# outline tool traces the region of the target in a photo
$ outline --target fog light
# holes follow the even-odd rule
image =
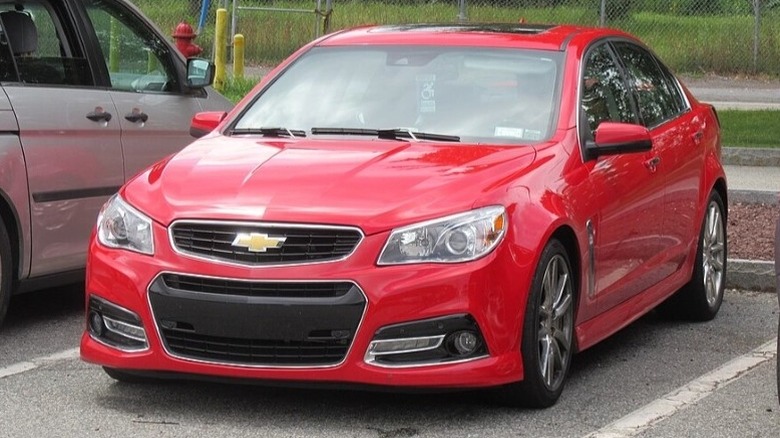
[[[104,317],[105,327],[110,331],[130,339],[141,342],[146,342],[146,336],[143,328],[106,317]]]
[[[474,319],[469,314],[456,314],[436,318],[400,323],[379,328],[365,353],[365,362],[375,366],[388,367],[430,366],[447,363],[481,359],[489,355],[486,344]]]
[[[452,335],[452,345],[459,354],[465,356],[474,353],[479,346],[479,339],[473,332],[467,331],[461,331]]]
[[[134,312],[95,296],[90,296],[87,318],[88,332],[92,338],[106,345],[123,351],[132,352],[140,351],[148,348],[147,337],[140,317]]]
[[[398,354],[422,351],[438,348],[441,344],[445,336],[436,336],[432,337],[411,338],[403,339],[387,340],[373,341],[370,346],[368,353],[372,356],[387,354]]]
[[[103,322],[103,318],[101,316],[98,312],[92,311],[89,315],[89,329],[91,333],[97,336],[103,336],[103,331],[105,327]]]

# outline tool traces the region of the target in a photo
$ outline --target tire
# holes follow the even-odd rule
[[[0,221],[0,325],[1,327],[8,310],[14,282],[12,276],[13,267],[11,250],[9,236],[1,219]]]
[[[674,317],[694,321],[708,321],[714,319],[720,308],[723,300],[726,280],[727,248],[725,210],[723,202],[719,194],[713,191],[710,195],[699,235],[696,256],[691,280],[669,300],[662,307],[663,312]]]
[[[118,369],[107,367],[103,367],[104,372],[110,377],[115,380],[122,383],[133,384],[146,384],[151,383],[155,381],[155,379],[138,375],[131,373],[126,372]]]
[[[507,385],[501,389],[499,396],[501,400],[513,405],[531,408],[546,408],[556,403],[562,393],[574,352],[574,310],[575,304],[574,281],[567,251],[558,240],[551,240],[545,248],[535,272],[525,313],[520,350],[522,354],[524,377],[523,381]]]

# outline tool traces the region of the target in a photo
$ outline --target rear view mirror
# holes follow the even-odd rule
[[[206,87],[212,84],[214,77],[215,66],[209,61],[205,59],[195,58],[191,58],[187,60],[187,87],[197,89]]]
[[[214,130],[221,122],[227,116],[227,112],[201,112],[195,114],[191,120],[190,135],[196,138],[202,137]]]
[[[604,155],[613,155],[627,153],[648,151],[652,149],[652,140],[649,131],[643,126],[636,124],[612,122],[602,122],[597,128],[595,132],[595,142],[588,142],[586,145],[586,151],[589,159]]]

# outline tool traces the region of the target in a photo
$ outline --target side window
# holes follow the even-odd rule
[[[629,82],[636,97],[643,124],[649,128],[657,126],[675,117],[683,110],[682,99],[676,86],[670,82],[652,55],[645,50],[633,44],[623,42],[615,44],[618,55],[624,64],[629,76]]]
[[[608,121],[636,123],[636,117],[630,103],[625,81],[620,69],[606,43],[593,49],[586,55],[581,88],[581,109],[585,114],[592,139],[596,129],[601,122]]]
[[[675,108],[677,109],[676,113],[681,113],[688,109],[688,104],[679,85],[674,77],[667,67],[665,66],[656,58],[657,63],[661,69],[665,81],[675,104]]]
[[[123,7],[112,1],[106,0],[86,0],[85,4],[88,14],[96,33],[110,77],[112,89],[139,92],[173,92],[179,89],[177,78],[168,46],[137,17]]]
[[[76,38],[68,16],[61,3],[51,4],[47,1],[32,0],[0,4],[0,51],[3,65],[0,69],[0,78],[5,81],[16,81],[32,84],[63,85],[89,85],[93,83],[90,69]]]

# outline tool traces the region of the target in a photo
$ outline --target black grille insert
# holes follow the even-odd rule
[[[322,262],[341,259],[349,255],[355,248],[362,238],[361,232],[357,229],[332,227],[310,227],[306,226],[233,223],[178,222],[171,227],[172,242],[178,250],[185,253],[230,262],[251,265]],[[254,248],[254,252],[247,247],[233,244],[240,233],[257,236],[258,240],[267,239],[285,239],[276,247]]]
[[[162,277],[166,287],[194,292],[253,297],[302,298],[317,298],[338,297],[346,295],[354,284],[347,282],[264,282],[211,278],[174,274],[164,274]]]
[[[291,282],[218,279],[171,273],[159,275],[149,288],[149,298],[155,320],[167,350],[175,356],[220,363],[263,366],[321,366],[336,365],[344,359],[355,336],[366,305],[365,297],[358,287],[350,282]]]
[[[163,336],[169,349],[182,356],[217,362],[223,362],[239,364],[296,365],[320,365],[335,364],[341,361],[346,354],[351,340],[295,341],[280,341],[256,339],[245,339],[207,336],[173,330],[162,329]]]

